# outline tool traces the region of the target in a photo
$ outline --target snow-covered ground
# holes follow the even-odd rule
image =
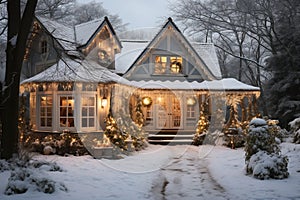
[[[185,145],[171,146],[150,145],[147,149],[130,156],[117,160],[112,160],[104,159],[98,160],[88,156],[76,157],[72,156],[68,157],[52,156],[35,156],[34,159],[51,161],[56,163],[63,168],[62,172],[47,171],[47,169],[42,167],[36,169],[40,176],[50,177],[51,179],[63,184],[67,187],[68,191],[66,192],[58,190],[51,194],[46,194],[32,190],[23,194],[7,196],[3,194],[7,184],[10,171],[5,171],[0,174],[0,200],[13,199],[44,199],[84,200],[101,199],[300,199],[300,145],[288,143],[282,143],[282,153],[289,157],[289,169],[290,175],[288,179],[278,180],[259,180],[244,175],[244,153],[243,149],[238,149],[234,150],[221,146],[202,146],[198,147]]]

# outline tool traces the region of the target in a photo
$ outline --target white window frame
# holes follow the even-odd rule
[[[177,75],[182,75],[183,73],[183,63],[184,61],[182,56],[176,55],[162,55],[157,54],[153,55],[153,61],[154,65],[153,74],[156,75],[164,75],[168,74]],[[165,71],[160,73],[161,72],[156,72],[157,65],[160,64],[156,62],[156,58],[159,57],[160,57],[161,60],[162,57],[166,57],[166,62],[162,62],[165,63],[166,67],[165,66]],[[177,60],[181,60],[181,61],[178,72],[173,71],[171,67],[172,67],[171,57],[172,58]]]
[[[36,110],[37,108],[36,117],[36,126],[38,130],[45,131],[53,131],[53,126],[55,122],[54,121],[54,108],[53,106],[55,102],[54,100],[54,96],[53,96],[52,92],[42,91],[41,92],[37,92],[36,99]],[[41,118],[42,118],[40,114],[41,114],[41,98],[44,96],[51,96],[52,98],[52,117],[52,125],[50,126],[41,126]]]
[[[82,92],[80,96],[80,111],[79,115],[80,117],[80,130],[85,131],[95,131],[97,128],[97,92]],[[84,106],[83,103],[83,98],[90,98],[90,97],[94,98],[94,102],[93,106]],[[91,126],[83,127],[83,118],[86,118],[87,120],[87,121],[92,118],[94,119],[93,124],[94,122],[94,126]],[[84,107],[91,108],[93,107],[94,113],[93,115],[89,115],[89,110],[87,116],[83,116],[83,109]],[[89,124],[88,122],[87,124]]]

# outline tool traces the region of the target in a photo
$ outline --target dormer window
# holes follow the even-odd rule
[[[155,65],[154,74],[181,74],[182,72],[182,64],[183,60],[182,57],[178,56],[155,56]]]
[[[46,40],[42,40],[40,44],[41,53],[44,54],[48,53],[48,44]]]

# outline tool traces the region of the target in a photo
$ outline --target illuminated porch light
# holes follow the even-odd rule
[[[107,106],[108,101],[106,97],[103,97],[101,101],[101,107],[103,108]]]
[[[190,97],[188,98],[187,99],[187,105],[191,106],[195,105],[196,101],[194,97]]]
[[[157,99],[160,104],[163,100],[163,98],[162,97],[158,97]]]
[[[149,97],[143,97],[142,99],[142,103],[144,106],[148,106],[152,104],[152,99]]]

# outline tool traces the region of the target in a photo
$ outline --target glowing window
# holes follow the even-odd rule
[[[52,127],[52,96],[48,95],[44,95],[40,97],[40,126],[43,127]]]
[[[60,127],[74,127],[74,97],[70,96],[61,96],[60,99]]]
[[[174,74],[181,73],[182,69],[182,57],[170,57],[170,69],[171,73],[176,73]]]
[[[167,57],[163,56],[156,56],[155,59],[155,70],[154,70],[156,74],[162,74],[166,72],[167,61]]]

